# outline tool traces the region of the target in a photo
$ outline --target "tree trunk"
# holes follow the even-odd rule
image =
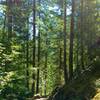
[[[12,5],[12,0],[7,0],[7,8],[8,6],[7,13],[7,19],[8,23],[7,21],[8,26],[7,24],[8,32],[7,37],[8,39],[7,49],[9,54],[11,51],[11,45],[12,31],[12,13],[11,9]]]
[[[28,70],[29,66],[29,42],[28,44],[29,40],[28,28],[28,24],[27,22],[27,27],[26,40],[27,38],[26,43],[26,82],[27,80],[26,84],[28,91],[29,89],[29,68]],[[28,22],[28,19],[27,20]]]
[[[35,53],[36,45],[35,47],[36,43],[35,37],[36,33],[36,28],[35,23],[36,25],[35,20],[36,22],[36,16],[35,18],[36,14],[34,13],[36,13],[35,9],[35,5],[36,1],[34,0],[33,1],[33,67],[35,67]],[[32,90],[33,95],[34,95],[35,89],[35,75],[33,71],[32,77],[33,77]]]
[[[81,65],[83,70],[84,68],[84,40],[83,35],[84,37],[83,32],[83,0],[81,0],[81,17],[80,15],[81,19],[80,23],[81,22],[80,24],[81,26]]]
[[[74,11],[75,7],[74,9],[75,4],[75,0],[72,0],[72,9],[71,20],[70,33],[70,44],[69,57],[69,78],[72,79],[73,75],[73,46],[74,32]]]
[[[76,69],[79,74],[80,69],[80,65],[79,61],[80,61],[79,57],[79,53],[80,41],[80,21],[78,16],[77,18],[77,26],[76,24],[77,28],[76,26],[77,32],[77,38],[76,36],[77,40],[77,44],[76,57]]]
[[[7,11],[7,37],[6,50],[7,48],[6,52],[8,55],[11,54],[11,46],[12,32],[12,13],[11,9],[12,5],[12,1],[11,0],[7,0],[6,2],[7,4],[7,8],[8,6]],[[10,65],[9,61],[5,61],[5,71],[7,71],[10,66]]]
[[[40,77],[39,79],[40,75],[40,68],[39,70],[40,64],[40,25],[39,27],[38,31],[39,29],[38,36],[38,62],[37,75],[37,80],[36,89],[36,93],[39,93],[39,83]],[[40,5],[40,0],[38,1],[39,3],[39,7]],[[40,17],[40,11],[39,13],[39,19]]]
[[[12,0],[9,0],[7,1],[8,9],[7,15],[8,14],[7,16],[8,20],[8,39],[10,42],[10,40],[12,36],[12,14],[11,10],[12,4]]]
[[[64,79],[66,84],[68,80],[67,68],[66,61],[66,34],[67,36],[66,29],[66,1],[64,1]]]

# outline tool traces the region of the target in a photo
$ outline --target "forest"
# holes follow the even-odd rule
[[[0,0],[0,100],[100,100],[100,0]]]

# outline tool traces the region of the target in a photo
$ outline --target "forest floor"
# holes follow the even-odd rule
[[[99,90],[92,100],[100,100],[100,88]],[[47,100],[47,98],[41,98],[39,99],[34,99],[37,100]]]
[[[100,100],[100,88],[98,89],[96,94],[92,100]],[[38,99],[34,99],[37,100],[47,100],[47,98],[40,98]]]

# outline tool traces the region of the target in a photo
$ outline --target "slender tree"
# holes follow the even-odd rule
[[[35,3],[36,5],[36,0],[33,0],[33,69],[35,66],[35,58],[36,44],[36,37],[35,39],[36,33],[36,24],[35,26],[36,22],[35,24],[36,18],[36,8]],[[33,71],[32,77],[33,77],[32,90],[33,95],[34,95],[35,89],[35,75]]]
[[[29,37],[28,28],[28,24],[27,22],[27,26],[26,37],[26,75],[27,79],[26,77],[27,81],[26,85],[27,87],[29,91]],[[28,19],[27,17],[27,21],[28,23]]]
[[[69,57],[69,74],[71,80],[73,76],[73,46],[74,32],[74,12],[75,6],[74,8],[75,4],[75,0],[72,0],[72,9],[71,20],[70,33],[70,44]]]
[[[67,36],[66,29],[66,1],[64,0],[64,75],[65,83],[67,83],[68,79],[67,69],[66,60],[66,34]]]
[[[7,48],[9,51],[10,53],[11,51],[11,44],[12,32],[12,7],[11,9],[12,5],[12,0],[8,0],[6,1],[7,3],[7,8],[8,6],[7,11],[7,22],[8,34],[7,33],[8,37],[8,44]]]
[[[77,38],[76,36],[77,40],[76,55],[76,69],[79,74],[80,68],[80,62],[78,61],[80,61],[79,57],[79,53],[80,41],[80,20],[78,15],[77,17],[76,27],[77,33]]]
[[[38,62],[37,75],[37,80],[36,89],[36,93],[39,93],[39,86],[40,74],[40,26],[39,24],[38,33]],[[40,18],[40,10],[39,12],[39,20]],[[39,7],[40,5],[40,0],[38,1],[39,3]]]
[[[81,6],[80,10],[81,10],[80,20],[81,32],[81,64],[83,70],[84,68],[84,38],[82,37],[84,37],[83,33],[84,35],[83,30],[83,0],[81,0]]]

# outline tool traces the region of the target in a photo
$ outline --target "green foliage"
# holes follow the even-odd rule
[[[45,89],[48,95],[56,87],[64,84],[64,71],[63,67],[64,57],[63,52],[64,54],[64,21],[63,17],[64,17],[63,5],[62,0],[40,0],[40,4],[36,0],[36,8],[33,8],[33,0],[22,0],[22,2],[18,4],[12,4],[11,7],[8,4],[4,5],[0,4],[0,100],[6,99],[7,100],[16,99],[21,100],[25,100],[25,98],[33,95],[31,91],[32,91],[32,82],[34,82],[36,89],[37,79],[37,68],[40,72],[39,79],[40,82],[39,85],[40,95],[45,95]],[[98,3],[96,3],[96,0],[84,0],[84,4],[82,10],[80,8],[82,7],[81,0],[75,0],[76,4],[75,6],[74,23],[74,36],[73,41],[74,39],[73,52],[73,65],[74,67],[73,78],[79,76],[81,72],[84,72],[82,68],[81,60],[82,54],[81,49],[82,51],[81,41],[83,41],[83,60],[85,69],[89,70],[88,69],[93,61],[93,66],[94,66],[90,74],[86,72],[82,77],[82,79],[79,79],[77,84],[73,84],[65,89],[69,88],[68,95],[71,96],[70,100],[80,100],[82,94],[86,95],[85,92],[86,87],[89,85],[87,79],[93,75],[91,81],[93,81],[99,77],[99,72],[100,68],[98,67],[100,64],[99,56],[100,54],[100,50],[99,43],[97,46],[97,38],[100,37],[99,32],[100,34],[100,27],[99,23],[100,19],[99,8]],[[71,22],[71,8],[72,4],[71,0],[67,0],[67,14],[66,21],[67,19],[66,28],[67,37],[66,35],[67,42],[66,40],[67,47],[66,49],[67,57],[66,61],[67,63],[68,75],[69,73],[69,46],[70,42]],[[35,44],[33,40],[33,30],[34,24],[35,22],[36,29]],[[33,49],[34,45],[35,45],[35,65],[33,69]],[[73,90],[78,88],[78,96],[76,95],[73,96]],[[34,16],[33,10],[37,11],[36,12],[36,19],[33,23],[33,14]],[[79,83],[84,80],[83,84]],[[83,40],[81,38],[83,32]],[[39,46],[39,39],[40,41],[40,49]],[[26,86],[28,82],[29,87]],[[83,18],[82,22],[81,14]],[[40,52],[40,58],[38,57]],[[82,29],[83,27],[83,31],[82,33]],[[66,91],[64,91],[66,95]],[[11,18],[11,20],[8,19]],[[40,37],[39,35],[40,32]]]

